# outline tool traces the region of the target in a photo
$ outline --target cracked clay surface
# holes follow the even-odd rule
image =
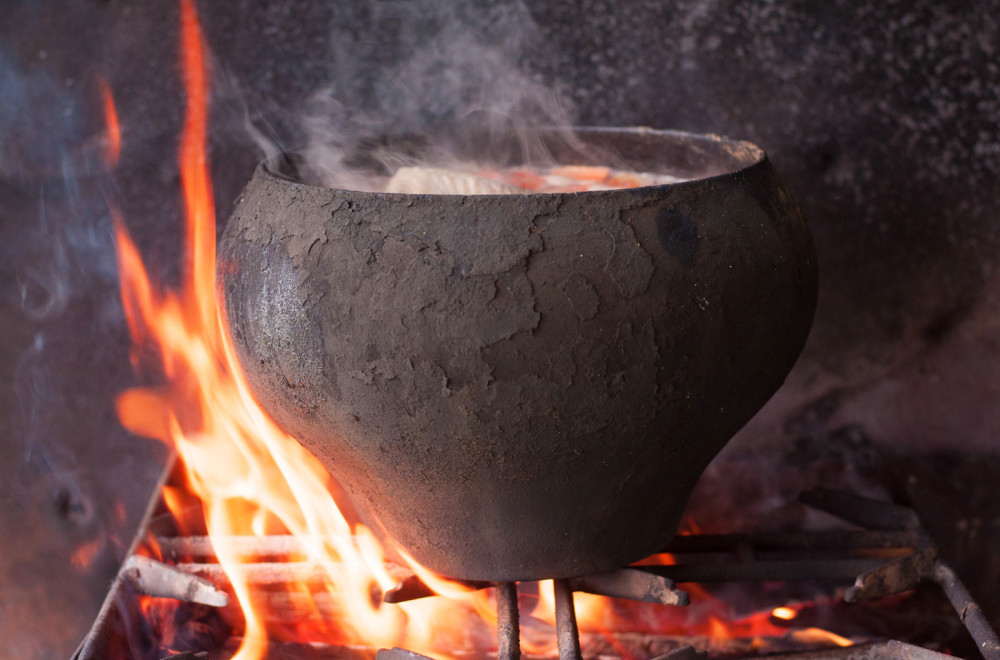
[[[379,194],[322,189],[282,180],[260,169],[241,199],[221,244],[227,304],[234,336],[256,395],[280,425],[314,452],[343,483],[361,509],[421,562],[439,572],[463,578],[504,579],[580,574],[623,564],[666,540],[702,467],[780,384],[805,339],[816,289],[811,246],[796,207],[788,207],[766,161],[730,178],[611,193],[463,197]]]

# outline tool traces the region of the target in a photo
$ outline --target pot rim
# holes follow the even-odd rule
[[[620,189],[567,192],[539,192],[527,191],[523,193],[489,194],[402,193],[365,190],[312,184],[301,180],[282,170],[282,164],[287,168],[291,163],[295,152],[283,152],[269,157],[258,163],[257,172],[281,183],[319,191],[336,191],[354,194],[372,195],[389,200],[464,198],[478,199],[569,196],[599,196],[619,193],[623,191],[660,190],[723,179],[743,174],[768,162],[767,152],[752,142],[711,133],[700,133],[671,129],[659,129],[643,126],[575,126],[569,128],[574,134],[611,135],[620,134],[633,136],[649,135],[701,143],[721,145],[728,150],[735,161],[746,160],[742,165],[714,174],[689,178],[676,182]],[[557,127],[540,127],[532,130],[540,132],[554,132],[561,129]]]

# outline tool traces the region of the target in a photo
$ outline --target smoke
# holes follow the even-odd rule
[[[61,86],[44,70],[23,70],[7,50],[0,45],[0,107],[0,174],[6,180],[21,179],[38,172],[59,173],[66,156],[65,148],[79,135],[79,106],[73,93],[65,85]]]
[[[489,3],[391,0],[365,3],[362,30],[332,32],[330,78],[310,95],[300,112],[292,118],[298,133],[292,140],[276,138],[251,125],[251,136],[267,157],[288,149],[297,153],[299,175],[311,181],[337,187],[370,188],[379,184],[372,174],[390,174],[399,167],[418,161],[443,164],[467,158],[461,145],[475,139],[491,146],[495,156],[523,163],[542,163],[550,159],[545,144],[532,133],[537,127],[559,127],[564,144],[576,144],[570,130],[576,115],[566,93],[526,67],[528,58],[537,59],[544,51],[537,27],[524,2]],[[499,145],[508,145],[506,154]]]
[[[3,234],[0,243],[0,301],[7,366],[3,369],[4,383],[11,383],[11,395],[0,402],[11,406],[5,440],[7,460],[16,461],[5,484],[8,489],[33,489],[41,480],[52,489],[54,500],[70,492],[74,510],[90,510],[77,479],[76,457],[54,428],[55,420],[68,405],[65,378],[69,364],[80,358],[67,347],[88,344],[121,324],[121,311],[115,295],[116,273],[111,227],[105,195],[111,184],[100,161],[101,125],[88,111],[87,89],[70,80],[57,80],[42,62],[26,66],[0,44],[0,228]],[[89,514],[76,522],[90,523]]]

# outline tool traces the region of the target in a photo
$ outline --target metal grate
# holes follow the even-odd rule
[[[688,595],[676,585],[686,583],[824,580],[854,583],[845,593],[846,602],[880,598],[907,591],[927,582],[939,584],[985,660],[1000,660],[1000,642],[983,613],[951,569],[943,563],[913,509],[837,491],[820,489],[803,493],[800,501],[863,529],[837,531],[677,536],[663,551],[673,555],[676,564],[660,566],[637,565],[601,574],[555,581],[556,634],[560,660],[583,658],[572,594],[582,592],[674,606],[688,605]],[[130,656],[128,636],[143,617],[136,610],[137,594],[168,597],[213,608],[226,605],[228,579],[215,559],[209,538],[201,536],[156,538],[164,557],[196,560],[188,563],[169,564],[132,554],[124,564],[90,634],[75,654],[73,660],[91,660]],[[249,562],[243,567],[252,585],[262,588],[291,581],[323,581],[322,568],[308,561],[299,543],[289,535],[232,540]],[[497,588],[497,659],[512,660],[521,657],[516,583],[465,582],[473,589]],[[894,641],[780,656],[791,659],[888,658],[925,659],[950,657],[918,646]],[[433,591],[404,567],[389,564],[387,568],[399,582],[382,596],[387,604],[435,596]],[[372,650],[341,647],[299,646],[284,644],[285,657],[371,658]],[[424,657],[401,648],[378,650],[377,660],[418,660]],[[688,645],[658,656],[672,660],[698,660],[707,656]],[[274,611],[294,613],[294,603],[277,602],[288,596],[274,592]],[[337,617],[330,603],[324,616]],[[321,598],[315,601],[322,612],[324,604]],[[279,556],[293,561],[275,561]]]

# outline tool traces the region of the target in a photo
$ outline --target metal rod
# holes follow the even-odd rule
[[[944,564],[939,563],[936,568],[934,577],[952,604],[969,633],[975,641],[980,652],[985,660],[1000,660],[1000,641],[996,632],[992,628],[982,609],[974,600],[952,569]]]
[[[554,584],[554,593],[558,651],[560,660],[582,660],[582,655],[574,605],[572,588],[568,579],[555,579]]]
[[[669,578],[678,583],[697,582],[726,582],[780,580],[853,581],[859,575],[884,564],[884,560],[874,559],[831,559],[827,560],[809,560],[687,563],[661,566],[641,566],[635,568]]]
[[[238,569],[244,579],[253,586],[283,585],[290,583],[304,583],[314,586],[320,586],[332,580],[322,564],[311,562],[276,563],[260,563],[240,565]],[[218,586],[230,585],[230,580],[221,564],[192,564],[178,564],[177,568],[186,572],[206,579]]]
[[[497,656],[498,660],[519,660],[520,656],[519,623],[519,617],[516,582],[498,582],[496,586],[497,616],[497,631],[498,637]]]
[[[834,531],[733,534],[705,534],[676,536],[660,552],[673,553],[735,552],[741,543],[748,543],[757,551],[790,551],[795,550],[819,552],[828,551],[879,549],[912,549],[921,542],[920,534],[913,530],[880,530],[870,531],[838,530]]]
[[[826,488],[817,488],[802,493],[798,499],[802,503],[835,516],[844,520],[869,529],[897,530],[914,529],[919,527],[919,519],[912,509],[887,502]]]
[[[223,539],[230,553],[245,559],[260,559],[273,557],[292,558],[307,558],[307,552],[300,540],[293,535],[274,535],[261,537],[251,536],[228,536]],[[156,543],[164,557],[189,560],[212,559],[217,557],[212,538],[205,536],[161,537],[156,537]]]
[[[263,589],[255,589],[250,594],[251,602],[257,610],[260,605],[261,617],[265,622],[293,625],[311,621],[335,621],[343,619],[347,615],[339,599],[326,592],[313,593]]]

